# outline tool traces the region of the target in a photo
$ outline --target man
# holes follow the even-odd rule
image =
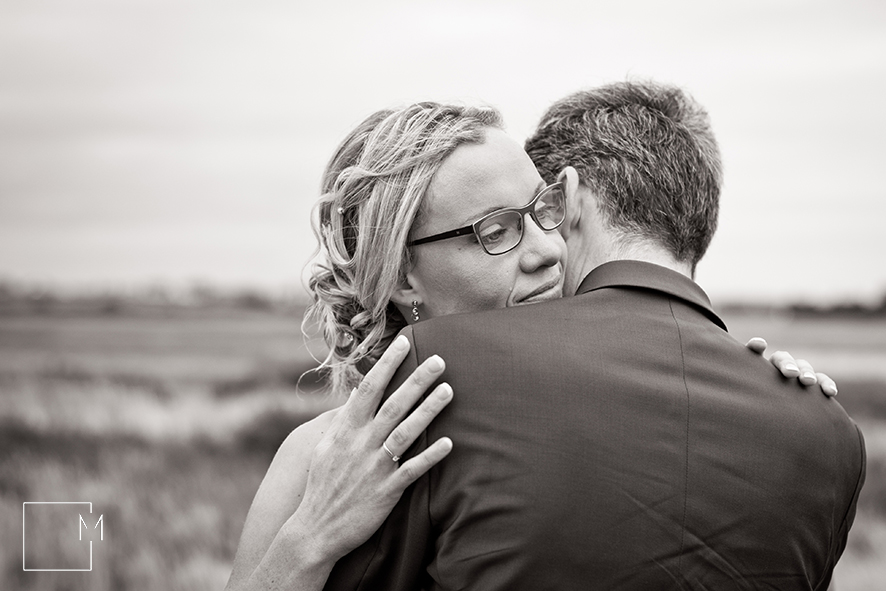
[[[414,345],[400,375],[405,376],[426,357],[436,353],[448,362],[444,377],[457,395],[415,446],[418,450],[444,432],[455,444],[449,457],[408,490],[382,528],[363,546],[337,563],[326,587],[330,589],[752,589],[826,589],[845,544],[865,472],[863,437],[834,399],[802,396],[801,388],[731,338],[703,292],[690,278],[714,235],[721,178],[719,154],[704,111],[676,88],[623,82],[568,97],[550,108],[526,147],[546,181],[563,181],[571,209],[563,231],[570,253],[565,292],[576,296],[533,306],[433,319],[406,330]]]

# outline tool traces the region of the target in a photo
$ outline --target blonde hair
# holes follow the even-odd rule
[[[308,288],[314,302],[306,312],[305,323],[317,321],[330,351],[320,366],[331,371],[333,393],[348,392],[377,360],[406,322],[390,298],[404,280],[412,261],[407,244],[412,227],[420,215],[422,201],[435,174],[447,156],[463,143],[482,143],[488,127],[501,128],[501,116],[492,108],[466,107],[423,102],[397,110],[384,110],[371,115],[351,132],[336,150],[324,173],[321,196],[314,210],[313,229],[320,245],[312,263]]]

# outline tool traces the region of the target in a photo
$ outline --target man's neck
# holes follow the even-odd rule
[[[681,262],[676,260],[670,252],[658,247],[645,244],[641,244],[618,250],[610,260],[636,260],[656,264],[670,269],[680,273],[691,279],[695,278],[691,262]]]
[[[632,260],[652,263],[672,270],[682,274],[690,279],[694,279],[692,263],[677,261],[669,251],[654,244],[645,243],[623,244],[603,252],[594,262],[593,268],[607,262],[622,260]]]
[[[689,278],[694,279],[693,265],[689,262],[678,262],[669,251],[657,242],[636,237],[629,237],[623,232],[614,229],[600,212],[593,195],[588,189],[578,195],[591,201],[578,210],[584,213],[565,236],[569,250],[567,272],[566,293],[573,293],[583,279],[595,268],[607,262],[622,260],[635,260],[659,265],[675,271]]]

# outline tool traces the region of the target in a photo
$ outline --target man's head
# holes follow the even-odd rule
[[[594,266],[618,258],[635,258],[631,252],[665,251],[675,261],[693,270],[709,245],[716,228],[719,195],[722,178],[720,156],[705,110],[678,88],[659,84],[622,82],[576,93],[557,102],[544,115],[536,131],[526,142],[526,149],[545,181],[568,180],[564,172],[570,167],[577,171],[576,188],[589,194],[593,212],[613,243],[611,250],[590,255]],[[571,265],[581,255],[569,240]]]

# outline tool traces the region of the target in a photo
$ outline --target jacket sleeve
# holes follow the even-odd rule
[[[403,495],[379,530],[366,542],[339,560],[333,569],[324,588],[331,591],[418,590],[426,586],[426,566],[430,561],[433,549],[430,539],[430,526],[428,510],[429,496],[428,475],[426,474],[405,490]],[[419,361],[411,328],[407,327],[402,331],[411,341],[410,353],[397,372],[385,392],[384,399],[391,395],[418,365]],[[427,433],[423,432],[412,446],[402,457],[401,464],[427,448]]]
[[[839,526],[839,530],[834,535],[829,564],[824,576],[814,588],[818,590],[831,589],[830,585],[832,580],[834,567],[841,557],[846,547],[849,531],[855,519],[859,495],[866,478],[866,450],[863,435],[857,425],[853,421],[854,433],[857,437],[858,446],[856,451],[858,452],[855,458],[859,465],[849,474],[858,474],[853,494],[850,502]],[[846,464],[852,465],[853,461]]]

